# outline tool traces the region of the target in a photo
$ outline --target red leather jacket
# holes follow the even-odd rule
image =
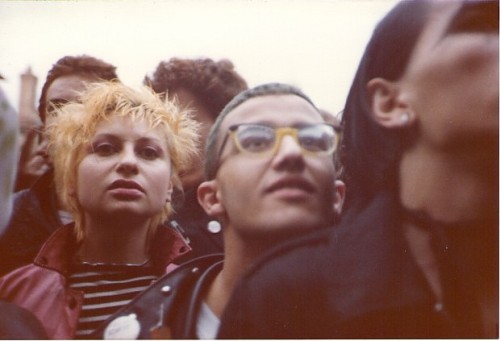
[[[83,301],[83,292],[69,288],[66,279],[70,263],[76,249],[72,225],[68,225],[57,230],[53,233],[43,246],[33,263],[15,270],[0,279],[0,299],[12,302],[32,312],[42,323],[46,330],[48,337],[54,339],[70,339],[74,337],[79,315]],[[155,266],[161,267],[167,273],[174,268],[171,263],[177,257],[188,252],[190,248],[179,234],[169,227],[161,225],[154,239],[151,251],[151,260]]]

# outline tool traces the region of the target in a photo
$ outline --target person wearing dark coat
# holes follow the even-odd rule
[[[53,177],[53,169],[49,162],[45,162],[47,170],[35,181],[31,187],[15,193],[14,208],[10,224],[6,228],[6,232],[0,239],[0,248],[5,256],[0,261],[0,275],[5,274],[21,266],[31,263],[46,240],[56,229],[74,220],[57,198]],[[77,100],[79,91],[83,90],[88,83],[100,81],[117,79],[116,67],[99,59],[85,55],[63,57],[56,62],[48,73],[40,95],[38,112],[45,127],[52,121],[54,109],[69,101]],[[38,148],[43,150],[47,148],[45,139]],[[46,154],[45,150],[42,154]]]
[[[19,150],[19,145],[17,144],[19,137],[19,127],[18,114],[11,105],[2,89],[0,87],[0,193],[0,235],[2,235],[7,224],[11,216],[13,204],[13,194]],[[0,339],[46,339],[47,336],[41,323],[33,314],[17,305],[0,300]],[[6,257],[1,248],[2,258]]]
[[[341,151],[347,188],[345,214],[337,228],[273,251],[243,277],[224,313],[218,338],[285,338],[289,339],[312,338],[498,338],[498,250],[499,80],[498,1],[434,1],[408,0],[397,4],[377,26],[363,56],[349,93],[342,118],[344,138]]]
[[[43,244],[54,230],[63,225],[58,215],[57,204],[58,200],[56,194],[53,181],[53,169],[50,169],[39,178],[38,178],[31,188],[19,191],[14,194],[14,209],[12,217],[8,227],[5,233],[0,239],[0,248],[2,251],[2,257],[0,260],[0,275],[7,273],[23,265],[31,263]]]

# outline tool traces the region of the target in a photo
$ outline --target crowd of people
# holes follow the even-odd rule
[[[159,63],[152,74],[145,73],[143,85],[135,88],[120,81],[116,66],[90,55],[62,56],[48,73],[38,102],[39,119],[22,129],[16,113],[0,90],[0,339],[228,339],[439,338],[498,338],[499,144],[499,0],[403,0],[381,19],[365,49],[339,118],[316,106],[312,98],[294,85],[271,82],[250,87],[230,59],[172,57]]]

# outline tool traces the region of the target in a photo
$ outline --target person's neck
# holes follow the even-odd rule
[[[423,148],[416,147],[402,157],[400,169],[400,197],[403,207],[412,210],[425,212],[434,219],[447,223],[452,223],[464,221],[471,221],[497,214],[497,207],[493,204],[498,201],[498,162],[493,162],[484,155],[473,155],[465,153],[452,155],[445,153],[431,152]],[[498,160],[498,154],[492,160]]]
[[[421,270],[429,285],[429,286],[433,293],[437,302],[442,303],[443,301],[443,295],[438,264],[431,245],[431,234],[429,230],[417,226],[412,222],[404,221],[403,228],[403,232],[409,246],[410,251],[417,265]]]
[[[400,172],[400,198],[403,209],[422,212],[439,225],[443,226],[449,238],[453,238],[454,245],[456,249],[454,253],[462,267],[461,278],[457,279],[473,289],[481,309],[484,329],[487,336],[491,338],[496,332],[496,324],[498,320],[498,282],[496,278],[498,273],[498,226],[498,155],[487,156],[483,154],[447,154],[431,153],[424,149],[416,148],[402,157]],[[443,294],[435,257],[430,248],[430,230],[422,226],[416,226],[406,221],[405,233],[413,255],[417,263],[422,270],[437,298],[441,299]]]
[[[269,245],[275,245],[267,240],[265,244],[261,241],[256,241],[250,244],[248,240],[244,241],[240,238],[231,234],[231,229],[225,227],[224,244],[224,263],[221,272],[216,276],[207,293],[205,300],[213,312],[220,318],[236,285],[258,256],[262,255],[266,251],[270,248]]]
[[[499,314],[498,307],[498,259],[496,255],[498,251],[498,244],[494,244],[499,235],[489,236],[493,243],[484,242],[484,238],[464,237],[458,238],[459,244],[452,242],[453,250],[444,249],[454,254],[453,260],[460,268],[460,272],[453,272],[453,280],[460,282],[462,286],[469,288],[468,293],[476,298],[481,315],[484,337],[489,338],[496,338]],[[451,279],[440,273],[438,257],[445,256],[432,247],[433,229],[440,225],[438,221],[428,224],[419,224],[414,220],[405,219],[403,226],[404,235],[417,266],[419,267],[435,297],[437,303],[445,303],[445,294],[442,280]],[[452,226],[447,227],[448,236],[456,237],[456,232]],[[472,230],[467,233],[468,236],[481,233],[485,231]],[[448,298],[455,299],[457,295],[447,294]],[[456,227],[460,229],[465,227]]]
[[[77,256],[80,261],[92,263],[134,264],[143,264],[148,260],[149,256],[147,248],[147,238],[149,227],[149,221],[137,222],[123,222],[111,221],[104,219],[89,219],[87,216],[85,229],[86,235],[77,252]]]

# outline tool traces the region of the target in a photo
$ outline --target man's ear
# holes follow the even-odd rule
[[[198,187],[197,192],[198,201],[208,215],[214,217],[218,217],[222,216],[225,212],[224,207],[219,198],[217,184],[216,180],[211,180],[202,182]]]
[[[410,109],[407,104],[402,101],[400,96],[398,83],[381,78],[374,78],[367,83],[367,91],[371,105],[371,109],[372,119],[381,126],[387,128],[403,128],[412,124],[415,120],[415,116]]]
[[[334,188],[333,207],[334,211],[338,217],[342,213],[342,209],[345,199],[346,190],[346,186],[344,182],[340,180],[335,180]]]

